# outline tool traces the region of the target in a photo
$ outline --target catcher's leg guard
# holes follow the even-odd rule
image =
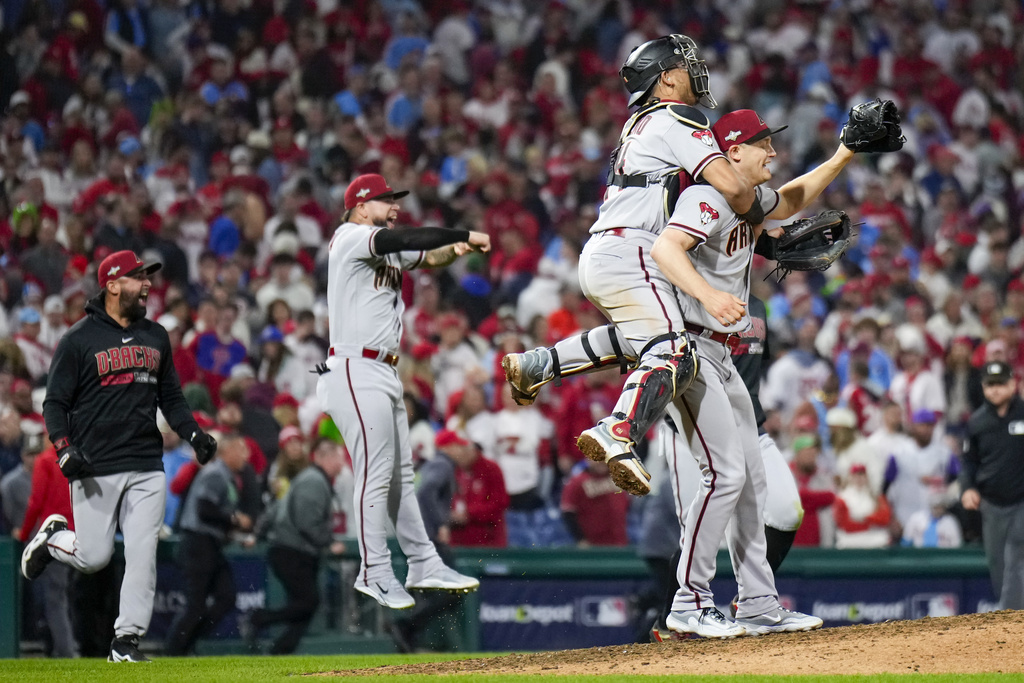
[[[513,400],[520,405],[528,405],[533,403],[543,385],[553,381],[557,386],[562,378],[594,371],[617,363],[623,372],[636,361],[636,355],[629,343],[614,325],[610,324],[577,334],[556,343],[554,347],[542,347],[522,353],[506,355],[501,362],[506,378],[512,389]]]
[[[673,399],[689,387],[696,375],[698,368],[698,360],[691,345],[682,338],[671,352],[666,339],[659,339],[649,346],[652,350],[642,357],[642,365],[632,372],[627,379],[622,393],[611,416],[600,421],[597,426],[583,432],[577,440],[577,446],[589,459],[608,463],[613,481],[622,489],[636,495],[645,495],[650,492],[650,477],[634,452],[635,443],[643,437]]]

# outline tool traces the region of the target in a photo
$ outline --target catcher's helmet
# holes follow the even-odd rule
[[[694,93],[705,107],[714,108],[718,105],[710,92],[708,69],[704,61],[699,58],[699,52],[696,44],[690,37],[680,34],[674,34],[649,41],[633,49],[620,69],[619,73],[629,93],[629,107],[639,103],[649,94],[662,72],[685,64],[690,76]]]

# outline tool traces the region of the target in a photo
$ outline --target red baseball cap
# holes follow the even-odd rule
[[[299,402],[293,395],[287,392],[281,392],[273,399],[272,407],[276,408],[282,406],[290,406],[295,408],[299,408]]]
[[[398,199],[408,195],[409,191],[395,191],[388,184],[384,177],[378,174],[369,173],[359,176],[350,184],[345,193],[345,200],[344,205],[346,210],[351,210],[361,203],[384,198]]]
[[[161,269],[162,264],[158,262],[146,264],[131,250],[123,250],[111,254],[102,260],[98,270],[98,280],[100,288],[104,288],[109,281],[143,272],[148,276]]]
[[[756,112],[750,109],[742,109],[725,114],[712,127],[712,131],[720,148],[724,151],[734,145],[750,144],[777,133],[787,128],[788,126],[770,129]]]
[[[453,430],[446,429],[438,432],[435,438],[435,446],[438,448],[443,448],[452,445],[469,445],[470,442],[464,438],[457,432]]]

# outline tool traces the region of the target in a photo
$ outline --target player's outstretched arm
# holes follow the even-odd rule
[[[741,319],[746,313],[746,303],[732,294],[715,289],[695,270],[687,252],[698,243],[695,237],[681,230],[670,228],[663,231],[654,244],[651,251],[652,257],[669,280],[674,285],[682,292],[694,298],[717,320],[724,325],[730,325]]]
[[[757,196],[755,187],[739,174],[731,163],[723,157],[709,163],[701,174],[701,178],[720,192],[734,211],[752,225],[757,225],[763,222],[765,217]]]
[[[855,154],[848,148],[841,144],[833,157],[807,173],[792,180],[779,189],[780,201],[778,207],[767,217],[773,219],[786,219],[801,211],[817,198],[821,193],[839,174],[852,159]]]
[[[443,267],[449,265],[459,256],[472,252],[486,252],[490,250],[490,240],[488,235],[484,233],[469,231],[468,238],[464,241],[429,251],[424,258],[424,264],[428,267]]]

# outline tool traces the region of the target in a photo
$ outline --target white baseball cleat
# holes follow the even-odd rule
[[[383,579],[371,580],[367,583],[357,580],[354,586],[356,590],[375,599],[382,606],[398,610],[412,608],[415,604],[415,600],[393,575]]]
[[[717,608],[711,607],[701,609],[681,611],[671,611],[666,620],[666,625],[673,631],[680,633],[691,633],[704,638],[721,639],[729,639],[746,635],[747,631],[744,627],[726,618]]]
[[[629,425],[625,421],[607,422],[603,420],[594,427],[584,431],[577,439],[577,447],[589,460],[608,463],[610,476],[617,487],[633,495],[644,496],[651,492],[651,477],[633,450],[632,441],[626,436],[615,436],[615,430],[628,435]]]
[[[446,565],[419,580],[407,580],[405,587],[409,590],[442,590],[454,592],[468,593],[479,588],[479,580],[462,574],[447,566]]]
[[[821,619],[812,615],[805,614],[788,610],[780,606],[764,614],[751,617],[736,618],[735,623],[743,627],[751,635],[761,635],[770,633],[808,631],[821,628],[824,623]]]

